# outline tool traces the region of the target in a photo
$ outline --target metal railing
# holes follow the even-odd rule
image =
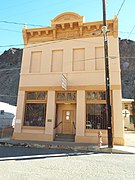
[[[56,129],[61,123],[62,125],[62,121],[60,122],[56,125],[55,126],[53,129]]]
[[[72,126],[73,124],[74,129],[76,130],[75,122],[73,120]]]

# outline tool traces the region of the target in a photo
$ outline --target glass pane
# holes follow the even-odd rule
[[[76,92],[72,92],[68,93],[57,93],[56,97],[56,101],[76,101]]]
[[[105,92],[86,92],[86,100],[104,100],[107,98],[105,96]]]
[[[38,126],[42,127],[45,126],[46,109],[46,104],[28,104],[30,103],[26,104],[26,108],[25,117],[24,125],[29,126]]]
[[[70,92],[72,93],[67,93],[67,101],[76,101],[76,93],[74,92]]]
[[[66,119],[67,120],[69,120],[69,116],[67,114]]]
[[[34,92],[28,92],[27,95],[27,100],[35,100],[36,98],[36,93]]]
[[[47,100],[47,93],[45,92],[27,92],[27,100]]]
[[[70,116],[70,111],[66,111],[66,115],[69,116]]]
[[[104,104],[87,104],[86,107],[86,129],[107,129],[107,125],[106,112],[106,105]]]
[[[66,94],[64,93],[57,93],[56,98],[57,101],[66,101]]]

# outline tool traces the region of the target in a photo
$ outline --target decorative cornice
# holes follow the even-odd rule
[[[25,45],[38,42],[45,42],[55,40],[66,39],[85,38],[99,37],[103,35],[101,31],[103,24],[103,22],[102,21],[92,22],[87,22],[85,23],[83,19],[84,19],[83,16],[81,16],[77,14],[72,12],[67,12],[69,13],[63,13],[57,16],[52,20],[50,21],[52,22],[51,27],[47,27],[37,28],[27,29],[25,26],[22,31],[23,35],[24,43]],[[108,36],[112,36],[116,38],[118,37],[118,20],[116,16],[113,20],[109,20],[107,21],[107,25],[109,32],[108,31]]]

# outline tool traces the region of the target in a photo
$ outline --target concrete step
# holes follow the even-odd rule
[[[55,141],[69,142],[74,142],[75,140],[75,135],[71,134],[56,134],[55,137]]]

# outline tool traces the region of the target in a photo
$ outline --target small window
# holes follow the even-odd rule
[[[62,101],[63,101],[66,102],[64,101],[70,102],[68,101],[76,102],[76,92],[69,92],[65,93],[61,92],[58,92],[56,95],[56,100],[57,102]]]
[[[106,99],[106,95],[105,92],[86,92],[86,100],[105,100]]]
[[[66,111],[66,120],[70,120],[70,111]]]
[[[128,105],[126,103],[125,108],[126,109],[128,110]]]
[[[27,95],[27,100],[47,100],[47,93],[45,92],[28,92]]]

